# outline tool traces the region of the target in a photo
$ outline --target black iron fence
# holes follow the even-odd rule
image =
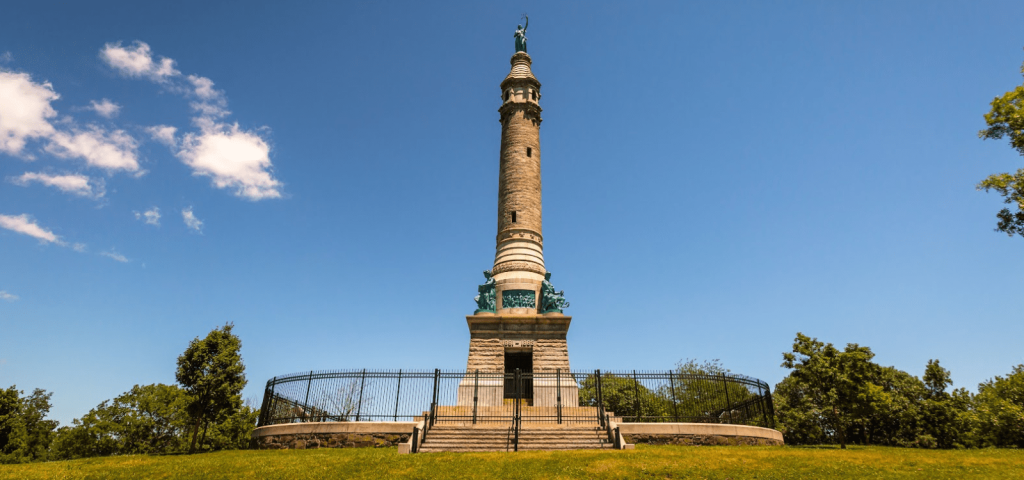
[[[426,420],[431,424],[522,423],[590,423],[603,425],[608,413],[620,422],[687,422],[741,424],[774,428],[774,409],[768,383],[740,375],[718,375],[666,371],[502,372],[345,370],[341,371],[315,371],[276,377],[267,382],[258,426],[302,422],[386,421]]]

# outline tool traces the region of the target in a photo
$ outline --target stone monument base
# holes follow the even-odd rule
[[[571,317],[559,313],[537,314],[478,313],[466,317],[470,333],[470,343],[466,377],[459,383],[458,406],[472,405],[475,396],[478,406],[502,406],[505,395],[504,381],[496,377],[520,368],[520,372],[538,374],[536,378],[532,378],[533,398],[525,398],[528,404],[537,407],[556,407],[560,388],[563,407],[578,407],[578,386],[573,378],[567,374],[570,370],[566,340]],[[514,356],[520,364],[507,366],[505,360]],[[477,371],[487,373],[486,378],[475,379],[472,374]],[[559,371],[567,375],[559,379],[554,375]]]

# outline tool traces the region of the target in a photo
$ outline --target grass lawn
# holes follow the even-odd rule
[[[872,478],[899,479],[1024,478],[1024,450],[997,449],[944,451],[875,447],[852,447],[844,451],[837,448],[767,447],[694,447],[638,445],[635,451],[589,451],[547,452],[397,455],[396,449],[332,449],[277,451],[238,451],[191,455],[110,457],[60,462],[0,466],[0,479],[31,479],[248,478],[296,480],[305,479],[360,478],[379,480],[394,478],[430,478],[447,479],[480,478],[520,479],[531,478],[662,478],[759,479]]]

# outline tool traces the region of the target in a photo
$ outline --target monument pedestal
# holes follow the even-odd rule
[[[460,406],[472,405],[475,391],[479,406],[498,406],[503,404],[505,394],[503,381],[497,381],[494,374],[510,373],[515,366],[505,362],[517,362],[522,373],[532,373],[532,398],[524,399],[534,406],[557,406],[558,388],[561,388],[562,406],[578,406],[578,386],[573,377],[569,376],[569,364],[566,337],[572,317],[558,313],[540,314],[499,314],[481,313],[466,317],[470,332],[470,344],[466,377],[460,382],[458,400]],[[472,376],[475,371],[491,374],[477,380]],[[556,376],[556,371],[561,371],[565,376]]]

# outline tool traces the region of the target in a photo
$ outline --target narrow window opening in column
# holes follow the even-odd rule
[[[505,100],[508,101],[510,97],[510,91],[506,91],[505,96]]]
[[[517,219],[517,212],[513,211],[512,213],[511,211],[511,221],[512,223],[516,223]]]
[[[537,99],[537,93],[534,89],[531,93],[532,100],[536,101]]]
[[[526,152],[528,157],[532,157],[532,149],[531,147],[527,147]]]

